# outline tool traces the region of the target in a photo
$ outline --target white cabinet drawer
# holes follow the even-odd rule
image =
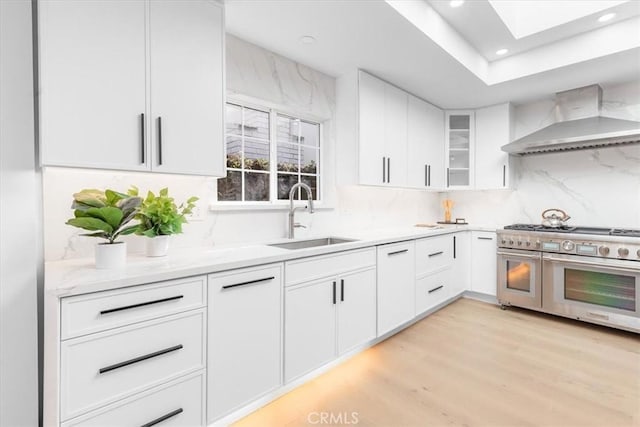
[[[156,283],[148,285],[136,286],[114,290],[64,298],[61,301],[61,336],[63,340],[134,323],[162,316],[205,306],[206,302],[206,276],[199,276],[190,278]]]
[[[206,312],[204,308],[139,324],[64,341],[61,344],[60,388],[61,392],[61,419],[65,420],[127,396],[204,367],[206,358],[205,333]]]
[[[375,248],[366,248],[368,249],[350,251],[334,254],[306,258],[285,263],[285,286],[318,279],[376,265],[376,252]]]
[[[453,235],[448,234],[416,240],[416,275],[419,276],[430,273],[451,265],[453,261]]]
[[[204,405],[205,387],[204,372],[200,372],[176,380],[107,406],[64,423],[61,427],[109,427],[114,426],[129,427],[136,427],[148,425],[154,422],[164,427],[183,427],[202,426],[206,425]]]
[[[442,302],[448,299],[451,293],[450,284],[451,269],[446,269],[423,278],[416,280],[416,314],[418,315],[424,312]]]

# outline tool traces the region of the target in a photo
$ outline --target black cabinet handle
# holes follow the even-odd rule
[[[383,183],[386,183],[386,157],[383,157],[383,163],[382,161],[383,169]]]
[[[336,302],[336,281],[333,281],[332,285],[333,293],[332,301],[335,306]]]
[[[387,183],[390,183],[390,158],[391,157],[387,158]]]
[[[493,240],[493,238],[491,237],[477,237],[478,240]]]
[[[450,185],[450,168],[447,168],[446,175],[447,175],[446,178],[446,186],[449,187]]]
[[[428,166],[429,165],[425,164],[425,186],[428,186]]]
[[[276,277],[273,276],[269,277],[248,281],[235,284],[222,286],[222,289],[228,289],[236,287],[248,285],[262,282],[269,281],[275,279],[275,278]]]
[[[146,163],[146,159],[145,138],[145,114],[143,113],[142,112],[140,116],[141,120],[141,164],[145,164]]]
[[[184,345],[178,345],[161,350],[145,355],[141,356],[125,361],[121,362],[99,369],[99,374],[101,374],[134,364],[143,361],[162,355],[182,349]]]
[[[175,296],[146,302],[119,307],[100,311],[100,315],[103,315],[115,312],[146,306],[165,302],[177,300],[183,298],[183,295]]]
[[[443,251],[439,251],[439,252],[432,253],[428,255],[429,258],[440,255],[444,254],[443,253]]]
[[[430,294],[443,288],[444,286],[445,285],[442,285],[438,286],[428,291],[429,295]]]
[[[163,164],[162,155],[163,154],[162,147],[162,119],[160,115],[157,120],[158,128],[158,165],[162,165]]]
[[[344,279],[341,279],[341,302],[345,301],[344,300]]]
[[[431,184],[431,167],[429,164],[428,169],[428,185],[430,188]]]
[[[386,255],[390,256],[397,255],[403,253],[408,252],[408,249],[403,249],[405,250],[402,250],[391,252]]]
[[[506,165],[503,165],[503,187],[506,187]]]
[[[453,236],[453,258],[456,259],[456,236]]]
[[[183,408],[179,408],[179,409],[173,411],[166,414],[147,423],[142,425],[141,427],[151,427],[160,423],[179,414],[183,412]]]

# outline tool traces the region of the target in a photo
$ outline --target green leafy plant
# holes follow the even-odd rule
[[[66,224],[86,230],[92,232],[81,235],[106,239],[112,245],[119,236],[134,233],[137,229],[138,225],[126,225],[134,219],[142,202],[141,198],[109,190],[85,189],[73,195],[74,200],[71,207],[74,211],[74,218],[69,219]]]
[[[185,215],[191,214],[199,197],[190,197],[184,204],[176,205],[173,198],[168,195],[168,188],[162,188],[157,196],[153,192],[149,191],[144,199],[135,217],[140,221],[135,232],[138,235],[143,235],[149,237],[154,237],[162,235],[169,235],[182,233],[182,225],[187,222]],[[138,188],[134,186],[128,191],[128,195],[137,197],[139,192]]]

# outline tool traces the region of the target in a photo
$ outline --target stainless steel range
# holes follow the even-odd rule
[[[498,277],[498,300],[503,307],[513,305],[623,329],[640,332],[640,230],[564,226],[551,228],[540,225],[514,224],[497,231]]]

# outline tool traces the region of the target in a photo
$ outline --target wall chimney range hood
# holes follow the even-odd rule
[[[520,155],[602,147],[623,144],[640,143],[640,122],[606,117],[600,115],[602,100],[602,90],[598,84],[577,89],[557,93],[554,114],[557,122],[503,146],[502,150],[510,154]]]

